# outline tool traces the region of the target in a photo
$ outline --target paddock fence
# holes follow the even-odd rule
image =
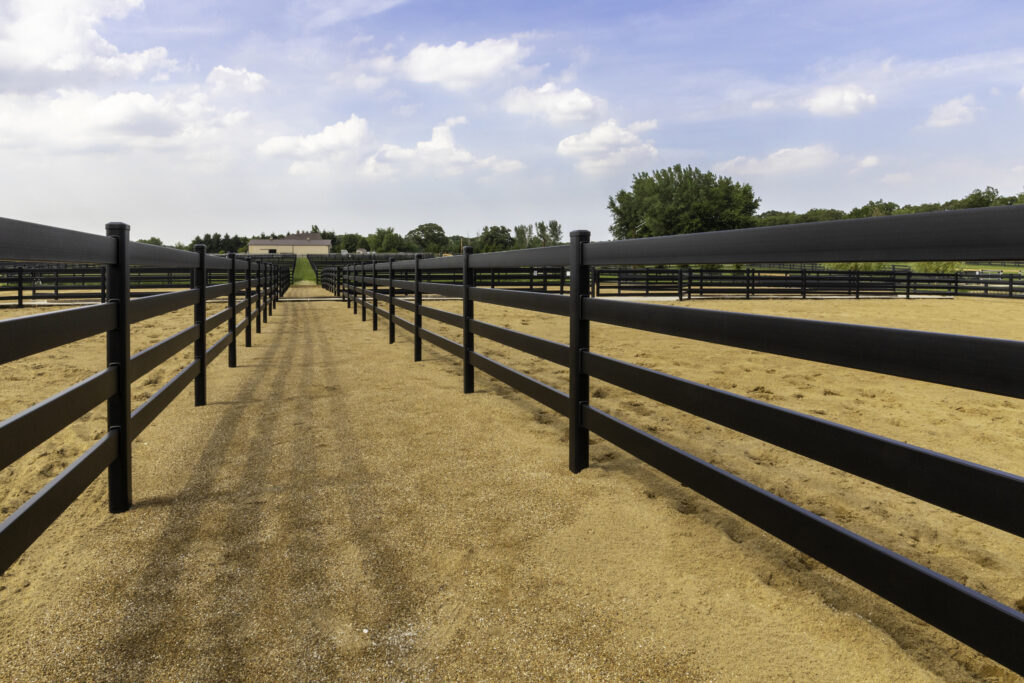
[[[129,226],[122,223],[107,223],[105,236],[0,218],[0,260],[28,264],[35,262],[81,264],[103,271],[104,302],[62,310],[0,320],[0,365],[97,335],[106,334],[107,365],[92,376],[0,422],[0,469],[5,468],[106,401],[107,429],[103,436],[0,523],[0,572],[5,571],[105,469],[108,474],[109,510],[122,513],[132,506],[132,443],[189,384],[194,384],[195,406],[206,405],[208,366],[227,349],[229,367],[237,365],[237,338],[242,335],[245,346],[252,346],[253,326],[259,334],[290,280],[285,268],[270,261],[231,254],[226,257],[208,255],[201,244],[192,252],[129,241]],[[188,307],[193,309],[193,324],[135,354],[130,354],[131,325]],[[191,345],[194,359],[144,402],[132,407],[131,385]],[[151,268],[191,274],[176,291],[131,298],[131,271]],[[226,325],[226,333],[207,347],[207,335]],[[207,303],[224,300],[224,307],[207,316]]]
[[[1024,342],[709,310],[594,297],[593,269],[685,263],[781,263],[997,260],[1024,259],[1024,207],[1015,206],[748,229],[590,244],[587,231],[573,232],[570,245],[477,255],[467,248],[461,256],[357,264],[334,270],[325,282],[364,322],[370,314],[374,331],[386,319],[390,343],[399,327],[413,335],[413,361],[421,360],[424,340],[461,360],[464,393],[473,393],[478,369],[569,419],[569,470],[577,473],[588,465],[591,433],[622,449],[892,603],[1018,673],[1024,674],[1024,614],[795,504],[590,405],[590,377],[598,379],[1017,536],[1024,537],[1024,478],[1016,475],[591,352],[590,323],[601,323],[1024,399]],[[476,320],[473,309],[478,302],[567,317],[569,345]],[[475,351],[477,336],[569,368],[568,387],[558,389]],[[568,274],[568,293],[491,288],[486,278],[490,270],[551,268]],[[424,304],[424,295],[461,299],[462,315]],[[451,339],[423,326],[424,317],[461,329],[461,340]]]
[[[18,306],[24,306],[26,301],[76,301],[93,300],[106,301],[106,274],[105,267],[85,264],[43,263],[14,263],[0,262],[0,302],[16,302]],[[194,286],[194,269],[166,267],[131,267],[129,275],[130,294],[134,297],[166,293]],[[290,260],[270,258],[264,255],[251,255],[240,254],[237,258],[275,264],[274,276],[293,282],[294,256]],[[227,283],[227,273],[212,270],[207,273],[208,285]]]
[[[916,273],[909,270],[865,271],[847,271],[829,270],[818,267],[774,269],[766,268],[718,269],[652,266],[648,267],[589,267],[588,279],[591,297],[673,297],[679,300],[706,298],[873,298],[970,296],[1012,298],[1024,298],[1024,276],[1018,273],[976,272],[939,273]],[[569,285],[568,272],[562,267],[539,266],[477,269],[475,273],[476,286],[567,294]],[[341,265],[327,260],[320,262],[317,272],[317,283],[337,295]],[[423,281],[457,284],[462,276],[459,272],[429,271],[422,274]],[[370,258],[363,263],[388,262],[388,258]]]

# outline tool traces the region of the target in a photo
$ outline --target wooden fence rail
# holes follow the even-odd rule
[[[366,321],[367,309],[388,320],[389,342],[399,327],[414,335],[413,360],[420,360],[423,340],[461,359],[465,393],[474,392],[474,371],[480,369],[569,419],[569,468],[575,473],[588,466],[590,433],[604,438],[748,521],[1014,671],[1024,675],[1024,614],[783,499],[590,405],[589,378],[593,377],[1024,538],[1024,478],[591,352],[589,324],[597,322],[882,373],[1017,398],[1024,398],[1024,342],[667,306],[594,297],[594,268],[672,263],[898,261],[1024,259],[1024,207],[1017,206],[741,230],[591,244],[587,231],[573,232],[570,245],[505,252],[351,265],[328,274],[327,285]],[[473,319],[476,301],[568,317],[570,344],[561,344]],[[557,389],[474,350],[474,336],[481,336],[569,368],[568,391]],[[552,268],[568,273],[569,295],[487,287],[489,269]],[[462,315],[424,305],[423,293],[462,299]],[[461,329],[462,340],[449,339],[422,326],[424,317]]]
[[[235,367],[237,337],[244,331],[245,346],[251,346],[251,327],[254,320],[258,331],[291,280],[285,268],[263,260],[205,255],[205,246],[196,253],[129,242],[129,227],[122,223],[108,223],[106,237],[0,218],[0,259],[24,262],[91,264],[104,270],[104,302],[59,311],[0,320],[0,363],[6,363],[105,332],[108,365],[90,377],[0,423],[0,470],[12,463],[105,401],[109,428],[102,437],[0,524],[0,572],[4,572],[105,469],[108,473],[109,511],[122,513],[132,506],[131,443],[191,382],[196,387],[195,405],[206,403],[206,367],[227,348],[230,366]],[[194,324],[131,356],[130,325],[188,307],[194,308]],[[193,360],[140,406],[131,405],[131,385],[192,344]],[[131,299],[131,269],[140,267],[189,272],[191,280],[175,282],[184,289]],[[206,302],[226,298],[226,307],[208,316]],[[206,334],[226,325],[229,331],[207,347]]]

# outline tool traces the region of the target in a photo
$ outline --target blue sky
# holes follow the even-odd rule
[[[945,200],[989,184],[1014,195],[1024,189],[1024,5],[1018,2],[844,1],[794,2],[444,2],[428,0],[328,0],[196,2],[185,0],[0,0],[0,212],[4,216],[97,232],[111,219],[131,223],[134,237],[157,236],[172,242],[206,232],[251,234],[319,226],[341,232],[367,232],[389,225],[404,233],[423,222],[439,222],[449,234],[475,234],[485,225],[557,219],[568,229],[589,228],[597,239],[608,238],[608,196],[629,185],[633,172],[687,163],[750,183],[766,209],[850,208],[878,198],[904,203]]]

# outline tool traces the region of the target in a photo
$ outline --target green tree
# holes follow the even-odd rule
[[[405,242],[402,236],[395,231],[391,226],[387,228],[379,228],[373,233],[366,238],[368,242],[370,251],[381,253],[388,253],[401,252],[406,249]]]
[[[512,249],[523,249],[528,248],[534,245],[535,238],[533,225],[518,225],[513,227],[514,239]]]
[[[406,234],[406,242],[417,251],[422,251],[436,253],[440,253],[445,250],[448,240],[442,227],[435,223],[428,223],[420,225]]]
[[[473,246],[473,239],[469,237],[455,235],[447,237],[447,244],[445,245],[444,252],[451,254],[460,254],[463,246]]]
[[[543,221],[538,221],[534,227],[541,246],[550,246],[560,244],[563,235],[562,226],[555,220],[551,220],[546,223]]]
[[[151,237],[138,240],[139,243],[143,243],[148,244],[159,246],[164,246],[162,241],[159,237]]]
[[[749,184],[740,184],[727,177],[676,164],[670,168],[634,174],[630,190],[623,190],[609,199],[608,207],[614,217],[610,231],[616,239],[732,229],[750,227],[755,224],[754,214],[760,203]]]
[[[482,229],[480,236],[475,241],[474,247],[476,251],[485,252],[504,251],[512,248],[515,241],[511,233],[507,227],[503,226],[487,226]]]
[[[895,202],[887,202],[880,199],[876,201],[870,201],[862,207],[858,207],[851,210],[848,215],[849,218],[858,218],[884,216],[892,215],[900,208]]]
[[[354,253],[360,248],[368,250],[370,248],[368,240],[365,236],[355,233],[348,233],[336,236],[332,243],[332,250],[341,252],[340,251],[344,250],[350,253]]]

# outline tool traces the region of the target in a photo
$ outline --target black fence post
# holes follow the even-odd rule
[[[229,276],[230,287],[229,294],[229,307],[231,312],[229,319],[229,328],[230,340],[228,350],[228,365],[232,368],[237,367],[237,346],[236,342],[237,328],[236,308],[237,302],[235,289],[236,285],[236,254],[233,252],[229,254],[230,263]]]
[[[131,407],[131,383],[129,379],[130,345],[130,326],[128,322],[128,311],[130,291],[130,273],[127,252],[129,237],[129,225],[122,223],[115,222],[106,224],[106,234],[117,241],[115,263],[107,266],[108,293],[111,301],[116,305],[117,328],[108,332],[106,337],[108,367],[117,367],[117,392],[107,400],[107,417],[108,431],[117,431],[117,455],[108,468],[108,483],[109,509],[111,513],[126,512],[132,505],[131,440],[129,435]]]
[[[247,324],[245,328],[245,345],[247,348],[252,346],[252,300],[253,296],[252,283],[252,262],[251,258],[246,258],[246,316]]]
[[[473,393],[475,389],[474,369],[471,361],[474,350],[474,338],[471,328],[471,322],[474,316],[474,304],[471,298],[470,288],[475,286],[475,277],[470,264],[470,256],[474,250],[469,246],[463,246],[463,271],[462,275],[463,285],[463,375],[464,393]]]
[[[197,244],[194,248],[198,256],[198,265],[196,270],[195,281],[198,288],[198,301],[194,308],[194,321],[198,328],[198,336],[194,344],[194,355],[195,361],[198,365],[198,373],[195,379],[195,406],[206,406],[206,317],[207,292],[206,288],[207,278],[206,255],[206,245]]]
[[[420,336],[420,330],[422,326],[422,317],[421,313],[422,297],[422,293],[420,287],[422,276],[419,262],[421,257],[420,253],[414,256],[414,361],[421,361],[422,357],[422,340]]]
[[[19,266],[17,270],[18,296],[18,307],[20,308],[24,307],[24,266]]]
[[[388,271],[388,344],[395,344],[395,324],[394,320],[395,312],[395,290],[393,281],[394,279],[394,258],[389,256]]]
[[[269,275],[269,264],[260,261],[260,278],[262,299],[260,307],[263,319],[263,323],[267,323],[269,314],[268,310],[269,294],[268,290],[269,282],[268,273]]]
[[[678,294],[677,298],[679,302],[683,300],[683,270],[681,266],[677,272],[677,290]]]
[[[589,322],[583,318],[583,300],[589,289],[587,280],[589,271],[584,262],[584,244],[589,243],[590,231],[580,230],[571,232],[570,273],[570,367],[569,462],[570,472],[577,473],[589,466],[589,432],[583,425],[583,413],[589,402],[589,378],[583,371],[583,354],[589,350],[590,333]]]
[[[378,293],[376,273],[376,261],[374,260],[371,266],[371,276],[372,280],[371,285],[372,329],[372,331],[378,331],[378,325],[377,293]]]
[[[360,264],[355,264],[351,265],[350,280],[353,315],[358,314],[358,304],[356,278],[357,266]]]
[[[272,316],[276,300],[275,300],[277,283],[276,284],[277,266],[268,262],[266,272],[267,277],[266,288],[267,304],[266,311],[268,317]]]
[[[361,269],[361,295],[360,299],[362,308],[361,321],[365,322],[367,318],[366,303],[366,299],[367,285],[366,281],[367,263],[363,262]]]
[[[906,293],[905,298],[908,299],[910,298],[911,290],[911,273],[912,272],[908,271],[906,277]]]

